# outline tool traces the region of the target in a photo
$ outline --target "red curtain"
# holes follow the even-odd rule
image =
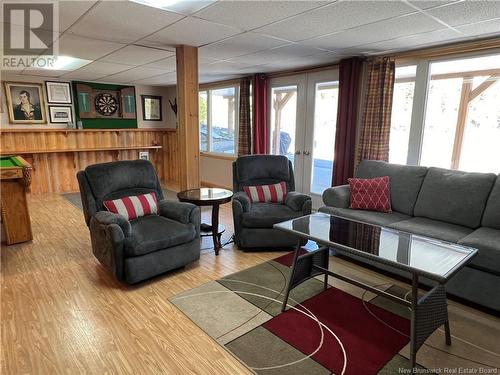
[[[353,176],[355,159],[356,131],[356,125],[359,95],[363,60],[357,57],[341,60],[339,66],[339,95],[338,104],[337,125],[335,138],[334,161],[332,181],[332,186],[342,185],[347,183],[347,179]]]
[[[253,154],[268,154],[268,120],[269,116],[268,111],[268,77],[264,74],[255,74],[253,81],[253,126]]]

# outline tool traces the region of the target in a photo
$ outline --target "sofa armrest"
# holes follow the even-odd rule
[[[251,204],[250,198],[248,196],[245,192],[239,191],[241,192],[236,192],[233,196],[233,205],[234,207],[234,203],[238,203],[241,205],[242,209],[243,212],[247,212],[250,210]]]
[[[294,191],[287,193],[285,200],[285,204],[293,210],[296,211],[300,211],[304,212],[308,210],[306,206],[311,205],[307,202],[311,202],[311,197],[305,194],[304,194],[297,192]],[[309,212],[310,214],[310,210],[309,208]]]
[[[325,205],[328,206],[340,208],[350,208],[350,190],[349,185],[341,185],[330,188],[326,189],[323,193],[322,198]]]
[[[124,216],[114,213],[107,211],[98,211],[92,218],[102,225],[109,225],[116,224],[122,230],[124,237],[130,236],[131,231],[131,227],[130,223]]]
[[[165,200],[161,200],[159,203],[159,214],[165,217],[185,224],[192,223],[192,220],[196,220],[195,216],[199,216],[199,208],[195,205],[190,203],[184,202],[169,201]]]

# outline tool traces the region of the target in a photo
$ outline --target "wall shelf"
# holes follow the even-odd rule
[[[90,152],[111,151],[141,150],[158,150],[163,148],[159,145],[151,145],[149,146],[135,146],[113,147],[84,148],[76,149],[56,149],[34,150],[26,150],[0,151],[0,155],[35,154],[58,153]]]

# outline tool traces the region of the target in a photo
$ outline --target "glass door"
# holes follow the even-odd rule
[[[276,78],[271,80],[270,89],[270,151],[271,154],[280,155],[285,155],[293,163],[297,191],[302,191],[303,169],[303,161],[301,157],[304,141],[304,130],[305,114],[302,109],[305,98],[305,76],[296,76]]]
[[[334,163],[334,152],[338,95],[338,70],[329,70],[325,71],[271,79],[270,88],[270,153],[287,156],[294,166],[296,190],[311,195],[313,199],[313,208],[317,208],[323,205],[321,196],[324,190],[331,186]]]

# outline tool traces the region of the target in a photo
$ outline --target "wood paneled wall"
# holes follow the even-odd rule
[[[126,160],[137,159],[139,151],[149,151],[151,160],[155,167],[161,180],[165,185],[174,187],[178,186],[179,178],[178,131],[167,129],[132,129],[86,130],[24,129],[22,130],[1,130],[0,137],[2,154],[9,154],[22,155],[33,167],[31,192],[35,193],[52,192],[73,192],[79,190],[76,178],[76,173],[91,164],[120,160]]]

